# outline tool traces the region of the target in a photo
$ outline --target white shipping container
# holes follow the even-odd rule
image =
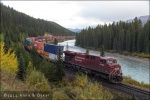
[[[53,60],[57,60],[57,55],[55,54],[49,53],[49,58]]]

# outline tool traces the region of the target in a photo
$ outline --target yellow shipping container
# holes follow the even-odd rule
[[[43,50],[38,50],[36,51],[40,54],[43,54]]]

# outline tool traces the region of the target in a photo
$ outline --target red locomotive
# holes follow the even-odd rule
[[[103,78],[107,79],[111,82],[116,83],[120,83],[122,80],[123,79],[122,76],[121,66],[118,64],[117,63],[116,59],[112,58],[101,57],[92,55],[88,55],[84,53],[80,53],[71,51],[64,51],[65,56],[64,61],[65,66],[71,67],[73,68],[82,70],[89,74],[93,74]]]

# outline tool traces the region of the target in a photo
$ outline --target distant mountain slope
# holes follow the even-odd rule
[[[144,16],[136,17],[142,21],[142,25],[145,25],[148,20],[150,20],[150,15],[146,15]],[[130,19],[128,20],[127,21],[127,22],[131,22],[135,19]]]
[[[75,28],[77,29],[68,28],[70,31],[78,33],[81,32],[82,29]]]
[[[6,33],[6,30],[10,35],[10,33],[13,34],[24,33],[29,35],[30,36],[35,36],[42,35],[46,32],[50,33],[54,35],[74,35],[74,32],[71,31],[63,27],[56,23],[51,21],[47,21],[42,19],[37,19],[23,13],[15,10],[12,8],[6,6],[1,3],[0,2],[1,12],[1,22],[0,27],[1,25],[1,31],[0,33]],[[50,13],[49,11],[48,13]]]

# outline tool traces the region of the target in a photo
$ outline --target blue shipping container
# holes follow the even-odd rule
[[[28,39],[27,37],[25,42],[28,46],[32,46],[34,44],[30,41],[29,37]]]
[[[45,44],[44,47],[44,51],[47,52],[52,53],[58,55],[59,54],[59,50],[60,48],[60,53],[62,56],[63,52],[64,46],[60,46],[52,44]]]

